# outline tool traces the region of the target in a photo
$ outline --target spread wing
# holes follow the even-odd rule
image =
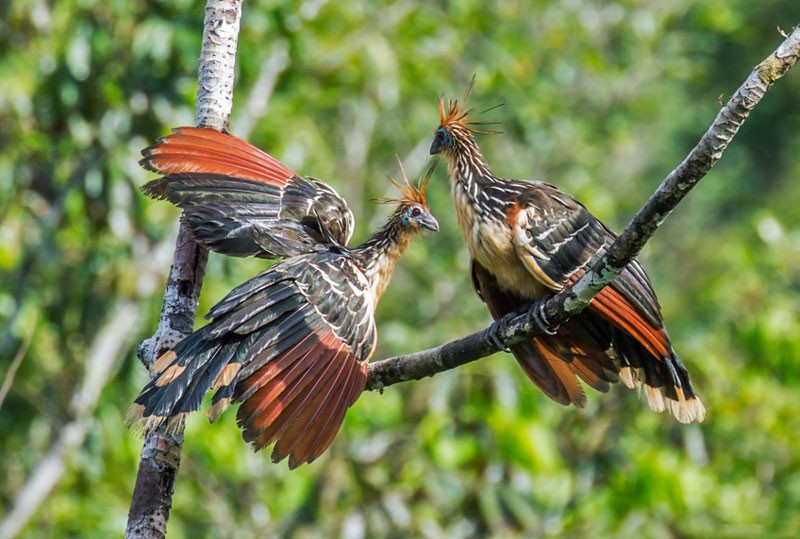
[[[165,176],[142,186],[148,196],[165,199],[184,209],[183,218],[197,241],[218,252],[233,256],[255,256],[265,258],[287,257],[310,252],[326,250],[332,244],[345,246],[353,231],[353,216],[346,203],[331,187],[319,180],[301,177],[271,156],[246,142],[231,135],[204,128],[181,127],[143,151],[142,166]]]
[[[183,340],[154,364],[156,376],[141,392],[129,414],[128,423],[142,421],[147,429],[164,421],[181,421],[184,414],[198,409],[206,392],[215,389],[208,415],[213,422],[231,402],[241,402],[236,418],[245,438],[258,450],[275,442],[272,458],[276,462],[288,456],[290,469],[315,459],[329,446],[342,423],[347,409],[354,403],[365,387],[368,361],[374,350],[376,339],[373,305],[365,277],[350,259],[341,254],[324,253],[300,256],[281,262],[235,289],[209,312],[210,323]]]

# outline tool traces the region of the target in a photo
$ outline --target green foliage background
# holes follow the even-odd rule
[[[800,252],[800,74],[791,71],[759,106],[721,162],[671,217],[641,256],[658,292],[675,346],[689,367],[710,414],[702,426],[680,426],[668,416],[652,413],[635,393],[619,386],[606,395],[590,392],[588,410],[565,409],[549,401],[525,379],[509,355],[502,354],[426,380],[364,395],[353,407],[334,445],[318,462],[291,472],[243,444],[229,411],[219,425],[208,425],[201,413],[189,421],[169,529],[169,537],[329,536],[356,537],[583,537],[720,537],[791,536],[800,526],[800,333],[798,327]],[[485,114],[503,133],[479,141],[498,175],[549,180],[575,195],[613,228],[620,229],[711,123],[720,103],[781,40],[775,28],[800,23],[796,0],[689,0],[389,2],[369,0],[285,2],[245,1],[232,129],[303,173],[326,179],[351,201],[358,222],[357,241],[382,220],[387,210],[368,201],[391,191],[385,174],[397,175],[396,153],[414,175],[425,169],[440,95],[460,96],[473,73],[478,77],[472,102],[478,111],[505,104]],[[0,379],[31,330],[34,336],[0,413],[0,521],[71,415],[73,394],[82,382],[88,352],[120,302],[134,300],[140,321],[119,335],[125,349],[90,421],[88,439],[67,459],[67,472],[21,534],[25,537],[119,537],[124,527],[142,441],[122,426],[123,414],[148,376],[135,357],[135,346],[155,330],[178,212],[166,204],[146,200],[137,189],[149,176],[136,165],[140,149],[173,126],[192,123],[204,3],[194,0],[149,0],[9,0],[0,7]],[[419,241],[405,258],[379,310],[380,342],[376,359],[430,347],[486,326],[490,318],[469,285],[466,255],[451,213],[445,172],[440,168],[429,194],[443,231]],[[211,257],[200,314],[264,263]],[[256,81],[275,64],[282,67],[270,96]]]

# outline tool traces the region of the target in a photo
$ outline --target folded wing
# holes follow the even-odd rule
[[[669,408],[678,420],[684,422],[703,420],[704,410],[694,391],[686,369],[674,351],[662,321],[658,302],[647,276],[639,262],[634,259],[611,284],[601,290],[582,315],[573,318],[561,327],[556,336],[539,336],[517,349],[511,348],[529,376],[555,400],[562,403],[582,405],[586,399],[576,386],[575,375],[602,392],[609,383],[621,378],[629,386],[644,385],[650,406],[659,411]],[[617,237],[575,200],[547,184],[537,183],[537,189],[526,189],[514,212],[513,239],[518,256],[533,277],[555,292],[574,282],[603,255]],[[491,286],[484,285],[490,307],[495,295]],[[518,298],[510,303],[520,305]]]

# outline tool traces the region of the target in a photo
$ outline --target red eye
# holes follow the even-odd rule
[[[418,207],[414,207],[411,211],[411,216],[417,218],[415,217],[419,217],[422,213],[421,209]]]

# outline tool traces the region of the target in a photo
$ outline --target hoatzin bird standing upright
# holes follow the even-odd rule
[[[166,176],[146,184],[142,190],[152,197],[166,199],[184,209],[183,217],[197,241],[220,253],[237,256],[280,257],[284,259],[232,291],[206,315],[212,321],[181,341],[154,362],[154,378],[141,390],[126,420],[149,429],[167,420],[168,426],[180,424],[186,414],[199,408],[206,391],[215,390],[208,416],[214,422],[231,402],[241,403],[236,416],[244,438],[258,450],[277,441],[271,457],[276,462],[289,455],[289,468],[314,460],[330,445],[348,409],[363,391],[367,377],[367,365],[376,345],[375,308],[389,281],[397,259],[423,229],[438,230],[438,224],[427,208],[424,195],[430,172],[418,188],[412,187],[403,173],[405,185],[394,182],[402,192],[396,208],[384,226],[357,248],[345,247],[353,228],[353,217],[345,202],[332,188],[319,180],[301,177],[270,156],[238,138],[207,129],[181,128],[144,151],[143,167]]]
[[[471,83],[463,100],[440,101],[440,123],[429,153],[441,153],[447,162],[458,223],[472,258],[471,267],[473,285],[495,319],[560,290],[577,280],[610,246],[617,236],[573,198],[548,183],[498,178],[494,176],[476,143],[473,133],[480,132],[480,122],[471,121],[466,102],[472,87]],[[647,276],[638,261],[632,261],[612,283],[601,291],[584,311],[564,324],[554,333],[537,336],[530,341],[511,346],[511,350],[528,377],[552,399],[564,405],[585,406],[586,398],[578,378],[599,391],[606,392],[610,384],[621,379],[629,387],[644,387],[650,407],[658,412],[668,408],[681,423],[704,420],[705,410],[691,384],[688,372],[673,349],[661,317],[659,304]]]

